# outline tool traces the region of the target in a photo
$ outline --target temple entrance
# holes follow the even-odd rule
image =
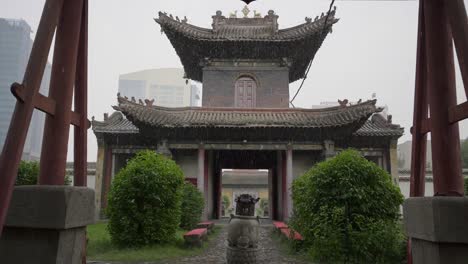
[[[282,209],[283,186],[282,171],[282,151],[238,150],[213,150],[213,161],[211,165],[213,184],[208,184],[213,187],[211,194],[208,198],[210,202],[210,218],[219,219],[223,217],[229,217],[230,213],[234,212],[235,204],[234,200],[236,196],[242,193],[247,193],[252,195],[261,199],[256,206],[256,215],[266,218],[275,219],[281,219]]]
[[[235,199],[242,194],[248,194],[255,198],[261,199],[255,204],[255,216],[259,216],[261,218],[270,218],[269,197],[269,169],[255,170],[223,169],[222,168],[221,182],[221,217],[230,217],[230,215],[235,213],[236,203]]]

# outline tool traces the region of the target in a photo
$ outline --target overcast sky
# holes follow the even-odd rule
[[[338,22],[317,53],[304,86],[294,104],[299,107],[310,107],[324,101],[333,101],[346,98],[351,101],[371,98],[372,93],[376,93],[379,105],[388,106],[394,122],[405,126],[405,133],[400,142],[410,139],[409,128],[412,122],[414,84],[416,53],[416,41],[418,1],[336,1]],[[105,112],[111,113],[116,102],[119,74],[151,68],[182,67],[180,61],[165,35],[161,35],[160,28],[153,20],[160,10],[181,17],[187,16],[189,23],[208,28],[212,22],[211,17],[219,9],[226,15],[235,10],[241,10],[245,4],[239,0],[207,0],[199,1],[177,0],[90,0],[89,29],[89,117],[94,116],[101,121]],[[259,0],[250,4],[251,10],[255,10],[263,15],[272,8],[279,16],[280,28],[288,27],[303,23],[306,16],[314,17],[328,10],[330,0]],[[0,17],[13,18],[24,18],[36,32],[45,0],[0,0]],[[96,160],[96,138],[90,130],[89,135],[88,160],[92,161]],[[466,100],[459,71],[457,67],[457,86],[459,103]],[[464,138],[468,136],[468,126],[463,122],[460,135]],[[292,96],[299,86],[300,81],[290,85],[290,92]],[[69,148],[69,159],[72,159],[73,150]],[[468,0],[464,1],[468,7]]]

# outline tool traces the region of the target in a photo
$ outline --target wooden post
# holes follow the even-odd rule
[[[79,125],[74,127],[74,186],[87,186],[87,131],[88,127],[87,110],[87,75],[88,31],[88,0],[84,0],[81,25],[77,70],[75,85],[75,95],[74,99],[75,110],[80,116]]]
[[[448,16],[450,20],[450,24],[455,45],[457,53],[458,60],[466,94],[468,98],[468,20],[465,5],[463,0],[446,0],[445,3],[447,7],[446,12],[446,16]]]
[[[66,160],[67,156],[69,132],[72,112],[71,112],[73,92],[77,65],[78,47],[83,6],[83,0],[69,1],[64,5],[59,24],[56,31],[54,57],[53,61],[49,97],[56,102],[54,117],[46,116],[40,165],[39,184],[46,185],[63,185],[66,168]]]
[[[103,181],[102,196],[102,200],[101,205],[102,203],[102,208],[107,208],[108,202],[107,197],[108,199],[108,194],[110,190],[111,181],[112,176],[113,160],[112,149],[108,144],[105,148],[104,155],[104,168]]]
[[[20,161],[33,112],[38,99],[39,90],[47,60],[47,55],[50,49],[51,44],[59,19],[63,4],[63,0],[47,0],[45,4],[37,32],[23,80],[22,85],[15,84],[11,87],[23,87],[26,91],[22,100],[17,101],[0,158],[0,236],[2,231],[9,205]]]
[[[410,197],[415,197],[424,196],[425,190],[425,176],[426,150],[427,138],[426,133],[422,131],[423,122],[426,118],[427,120],[428,110],[426,79],[426,50],[425,27],[424,4],[424,0],[420,0],[419,7],[418,33],[417,38],[417,50],[416,73],[416,78],[414,102],[414,109],[412,133],[411,175],[410,180]]]
[[[455,78],[452,36],[445,5],[443,0],[426,0],[424,7],[425,22],[426,32],[427,76],[429,92],[430,120],[433,167],[434,191],[435,196],[463,196],[463,179],[461,173],[460,146],[458,123],[451,124],[449,117],[449,109],[457,105],[456,99]]]
[[[292,213],[293,202],[292,201],[292,192],[293,172],[293,153],[292,148],[288,147],[286,151],[286,190],[285,194],[286,202],[285,215],[287,220],[291,217]]]
[[[203,214],[202,218],[205,220],[207,216],[207,203],[206,199],[205,182],[205,150],[203,145],[200,145],[198,151],[198,166],[197,185],[198,189],[202,192],[205,202],[204,208],[203,210]]]

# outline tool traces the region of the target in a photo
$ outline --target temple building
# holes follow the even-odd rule
[[[162,13],[155,20],[168,38],[182,62],[186,78],[203,83],[202,107],[167,108],[153,105],[152,100],[134,100],[118,95],[118,104],[113,107],[116,111],[102,121],[92,120],[93,129],[98,141],[98,148],[95,189],[97,210],[107,206],[107,195],[112,179],[134,154],[143,149],[151,149],[171,157],[183,170],[187,180],[196,185],[204,194],[206,203],[204,218],[215,219],[221,217],[221,175],[223,169],[257,169],[268,170],[269,218],[281,220],[287,220],[292,213],[291,187],[293,180],[301,175],[318,162],[331,157],[341,150],[351,147],[360,150],[365,157],[379,165],[390,173],[397,185],[397,141],[404,130],[379,113],[382,109],[376,106],[376,100],[360,101],[352,105],[343,100],[339,106],[319,109],[289,108],[289,84],[304,77],[308,67],[320,47],[336,22],[335,10],[314,19],[306,18],[303,24],[279,30],[278,15],[272,10],[265,17],[257,13],[250,17],[248,8],[244,8],[242,18],[232,14],[226,17],[219,10],[213,17],[212,28],[203,28],[190,24],[187,20]]]

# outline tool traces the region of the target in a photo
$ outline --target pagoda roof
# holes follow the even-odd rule
[[[344,126],[367,120],[374,113],[381,111],[375,104],[377,100],[371,100],[358,104],[344,107],[340,106],[320,109],[280,108],[216,108],[194,107],[171,108],[156,106],[148,106],[133,102],[123,97],[118,97],[119,105],[114,107],[114,109],[121,112],[136,125],[142,124],[153,127],[170,128],[200,127],[213,128],[223,128],[236,127],[249,128],[288,127],[311,128],[336,127]]]
[[[321,17],[317,17],[313,20],[307,17],[304,23],[291,28],[279,29],[278,24],[278,17],[273,11],[269,11],[267,16],[262,17],[257,13],[254,18],[246,17],[241,18],[233,17],[225,17],[219,10],[213,18],[212,28],[203,28],[188,23],[186,19],[181,20],[165,13],[160,12],[155,20],[161,27],[161,31],[166,34],[181,60],[185,70],[187,78],[202,82],[203,78],[202,69],[208,59],[244,59],[285,60],[290,63],[290,82],[296,81],[304,76],[307,67],[327,35],[332,30],[332,25],[338,21],[335,17],[335,9],[327,16],[322,13]]]
[[[291,129],[300,129],[301,133],[309,134],[316,130],[320,134],[327,134],[326,130],[331,131],[343,131],[347,134],[357,137],[384,137],[399,138],[403,133],[403,128],[390,122],[380,113],[382,109],[376,106],[376,99],[349,106],[341,106],[318,109],[300,109],[296,108],[270,109],[208,108],[192,107],[176,108],[142,105],[122,97],[118,97],[119,105],[113,107],[119,112],[114,112],[110,117],[103,121],[92,120],[93,130],[96,134],[139,134],[142,130],[153,131],[149,134],[160,136],[174,134],[166,131],[183,131],[177,137],[183,137],[192,130],[201,130],[208,129],[212,131],[219,129],[243,129],[244,132],[249,130],[256,131],[260,129],[266,130]]]

